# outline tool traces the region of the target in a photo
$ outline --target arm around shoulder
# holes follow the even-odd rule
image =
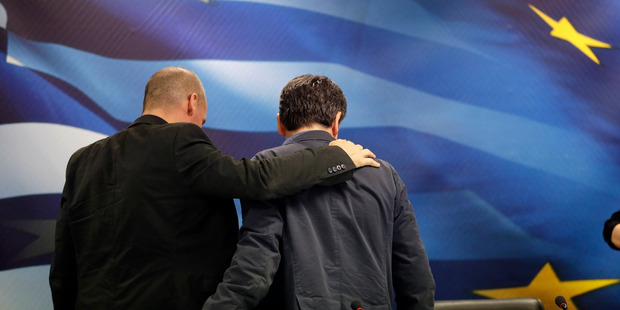
[[[352,178],[356,165],[342,148],[333,146],[324,146],[305,149],[288,155],[266,159],[253,161],[245,158],[237,160],[220,152],[211,142],[200,127],[189,125],[180,127],[175,143],[174,154],[178,172],[184,176],[190,186],[207,195],[228,198],[232,197],[248,199],[265,200],[291,195],[316,185],[330,185],[346,181]]]

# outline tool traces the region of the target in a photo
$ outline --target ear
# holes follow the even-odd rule
[[[342,116],[342,112],[339,111],[334,118],[334,119],[331,126],[331,132],[333,137],[337,139],[339,131],[340,120]]]
[[[195,112],[196,114],[197,107],[198,101],[197,103],[198,97],[199,96],[195,93],[193,93],[188,97],[187,102],[187,115],[190,116],[192,116]]]
[[[277,122],[277,127],[278,133],[282,136],[286,137],[286,131],[287,131],[285,127],[282,123],[280,119],[280,117],[279,112],[276,116]]]

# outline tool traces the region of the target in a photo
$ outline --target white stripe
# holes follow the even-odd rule
[[[22,67],[24,66],[21,62],[14,58],[10,55],[7,55],[6,60],[6,61],[8,64],[12,64],[17,66]]]
[[[6,10],[2,4],[0,2],[0,28],[7,29],[8,17]]]
[[[24,310],[28,309],[45,310],[53,308],[48,279],[50,267],[49,265],[32,267],[0,271],[0,309],[5,310]]]
[[[78,128],[62,125],[43,123],[19,123],[13,124],[0,125],[0,172],[0,199],[19,196],[52,193],[60,193],[64,184],[66,165],[71,154],[80,148],[104,137],[106,135]]]
[[[348,112],[342,128],[395,126],[431,134],[525,166],[548,172],[607,192],[616,193],[620,190],[620,184],[612,182],[619,171],[612,168],[604,170],[599,162],[612,162],[601,146],[578,131],[559,128],[518,116],[462,103],[439,97],[355,70],[340,64],[304,62],[269,62],[206,60],[142,61],[112,59],[57,45],[36,43],[10,35],[10,52],[28,67],[57,77],[75,86],[99,104],[115,118],[130,122],[138,116],[143,94],[142,90],[150,75],[163,67],[175,65],[186,67],[196,72],[205,85],[208,101],[207,127],[226,130],[255,132],[262,131],[275,131],[275,116],[277,112],[280,89],[292,78],[305,72],[326,75],[339,84],[347,97]],[[89,67],[89,71],[72,70],[85,64]],[[56,61],[49,62],[45,55],[53,55]]]

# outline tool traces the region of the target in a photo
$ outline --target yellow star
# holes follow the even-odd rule
[[[541,300],[545,309],[553,309],[558,307],[555,304],[555,297],[560,294],[566,298],[568,309],[574,310],[578,310],[573,303],[571,298],[600,288],[620,282],[620,279],[577,280],[573,281],[560,281],[557,276],[550,263],[546,263],[545,265],[528,286],[520,287],[481,290],[475,290],[474,293],[483,296],[495,299],[506,298],[534,297]]]
[[[600,65],[600,62],[596,56],[589,47],[606,48],[611,48],[610,44],[593,39],[578,32],[576,30],[567,18],[563,17],[557,22],[530,4],[527,5],[544,20],[548,25],[552,27],[551,36],[570,42],[593,61]]]

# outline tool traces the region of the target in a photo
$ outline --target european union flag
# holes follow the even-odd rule
[[[144,86],[151,74],[168,65],[185,66],[198,74],[205,86],[209,103],[205,129],[222,151],[239,158],[282,143],[274,127],[280,89],[289,79],[304,73],[325,74],[341,86],[350,105],[339,136],[371,148],[375,154],[393,164],[407,186],[436,279],[438,300],[521,297],[539,297],[550,310],[556,295],[565,295],[569,309],[607,309],[619,304],[620,253],[609,249],[601,235],[604,220],[620,208],[620,51],[620,2],[609,0],[572,1],[550,0],[443,0],[324,0],[302,1],[278,0],[174,0],[56,0],[0,0],[0,161],[0,309],[51,309],[46,282],[53,245],[53,233],[67,160],[74,150],[126,127],[140,114]]]

